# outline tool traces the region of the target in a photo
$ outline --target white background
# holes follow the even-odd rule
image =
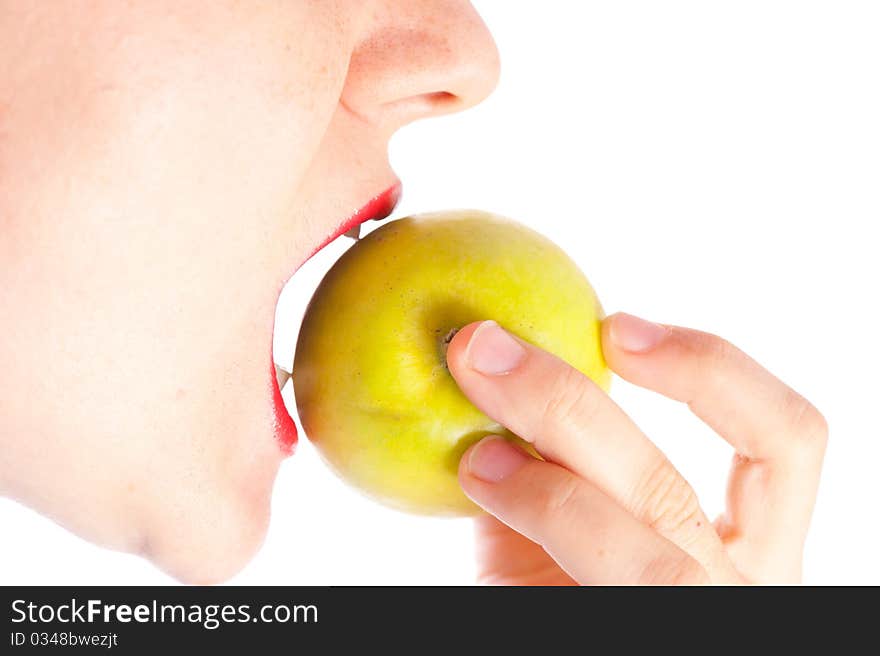
[[[820,495],[806,556],[805,581],[812,583],[880,583],[880,489],[877,367],[880,363],[878,223],[880,216],[880,23],[877,2],[824,1],[654,2],[500,2],[475,2],[495,36],[504,62],[501,86],[485,104],[464,114],[417,124],[403,131],[392,141],[392,163],[406,186],[400,214],[453,207],[478,207],[506,214],[534,227],[564,246],[591,279],[608,312],[623,310],[661,321],[702,328],[728,337],[815,403],[830,421],[831,437]],[[331,475],[304,438],[296,455],[282,466],[273,503],[273,521],[264,549],[233,582],[287,584],[470,583],[474,576],[468,520],[432,520],[398,514],[363,499]],[[0,583],[126,584],[171,582],[144,560],[94,547],[8,500],[0,502]],[[616,379],[611,392],[695,485],[710,516],[720,512],[731,449],[679,406]],[[324,250],[295,276],[278,306],[276,357],[289,363],[302,310],[321,275],[349,243],[343,239]]]

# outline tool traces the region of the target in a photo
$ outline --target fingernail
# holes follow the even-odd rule
[[[485,375],[501,375],[509,373],[518,366],[525,356],[525,349],[493,320],[482,321],[473,333],[468,344],[465,357],[465,361],[469,367]]]
[[[467,463],[467,469],[473,476],[485,482],[496,483],[511,475],[529,461],[530,457],[500,436],[489,436],[480,441],[470,452]]]
[[[618,313],[613,318],[610,329],[610,336],[613,342],[621,349],[632,353],[644,353],[656,347],[668,332],[664,326],[624,313]]]

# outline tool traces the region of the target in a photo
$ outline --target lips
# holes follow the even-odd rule
[[[352,230],[368,220],[381,220],[390,215],[400,200],[402,189],[401,183],[397,181],[383,192],[373,197],[362,207],[346,219],[316,248],[309,255],[303,263],[309,259],[328,244],[340,236]],[[270,353],[270,376],[272,391],[274,415],[274,432],[282,452],[286,455],[292,455],[298,439],[297,429],[295,423],[285,407],[276,373],[276,367]]]
[[[399,181],[380,194],[374,197],[361,208],[340,224],[334,232],[310,254],[309,258],[341,235],[369,220],[380,220],[389,216],[399,202],[402,189]]]

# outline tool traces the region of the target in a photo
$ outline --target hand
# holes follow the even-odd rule
[[[824,417],[807,401],[729,343],[713,335],[684,328],[658,325],[620,313],[603,322],[603,348],[608,365],[624,379],[682,402],[736,449],[729,481],[726,513],[714,523],[708,521],[690,485],[624,412],[594,383],[558,358],[507,333],[493,322],[470,323],[454,337],[447,354],[448,365],[460,388],[483,412],[534,446],[544,460],[535,458],[500,437],[488,436],[463,454],[458,475],[464,492],[490,514],[476,520],[479,566],[482,581],[506,584],[670,584],[798,582],[800,578],[802,551],[815,498],[828,431]]]

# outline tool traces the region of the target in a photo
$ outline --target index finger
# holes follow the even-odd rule
[[[491,320],[465,326],[454,338],[447,353],[447,363],[460,388],[481,411],[533,445],[542,456],[589,480],[643,523],[648,525],[694,557],[719,581],[730,577],[730,565],[720,540],[701,508],[692,489],[664,455],[602,390],[585,376],[554,355],[509,334]]]

